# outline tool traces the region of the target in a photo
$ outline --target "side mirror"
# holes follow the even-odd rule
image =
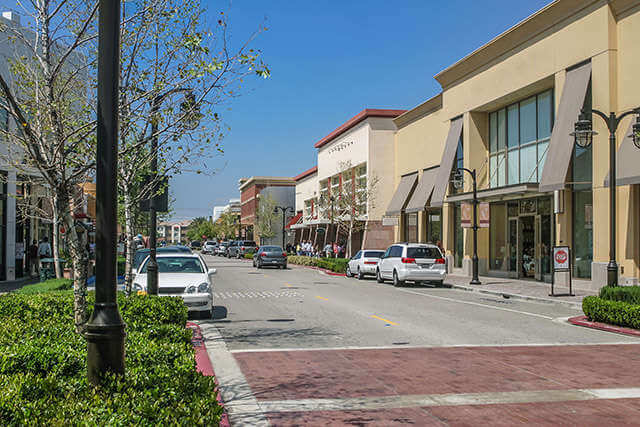
[[[217,273],[217,269],[216,268],[212,268],[208,270],[208,275],[215,275]]]

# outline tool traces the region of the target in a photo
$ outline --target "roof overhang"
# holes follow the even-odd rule
[[[516,196],[521,196],[530,193],[539,193],[538,189],[539,185],[536,183],[526,183],[524,184],[520,184],[492,189],[481,190],[477,192],[477,198],[486,201],[497,201]],[[457,194],[449,196],[445,199],[445,203],[455,203],[473,200],[473,192],[467,192],[465,193]]]
[[[388,109],[365,109],[337,128],[319,141],[313,146],[316,148],[320,148],[329,143],[333,140],[365,120],[370,117],[394,118],[406,112],[406,110]]]

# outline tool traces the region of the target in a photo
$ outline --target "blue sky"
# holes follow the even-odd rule
[[[260,35],[254,45],[263,51],[264,59],[271,68],[272,77],[266,80],[254,79],[245,88],[244,94],[219,111],[225,124],[231,128],[223,142],[224,154],[206,163],[217,172],[212,176],[186,174],[173,178],[171,188],[175,198],[174,219],[184,219],[211,215],[213,206],[225,204],[231,198],[239,197],[238,178],[254,175],[293,176],[315,164],[316,153],[313,144],[364,108],[412,108],[439,92],[440,88],[432,76],[547,4],[551,0],[451,0],[447,1],[411,0],[396,2],[385,0],[227,0],[223,1],[201,0],[213,24],[221,7],[228,11],[233,41],[240,42],[263,23],[269,30]],[[3,11],[16,1],[0,0]]]

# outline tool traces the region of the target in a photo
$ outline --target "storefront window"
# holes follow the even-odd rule
[[[508,267],[508,261],[509,255],[507,249],[507,208],[505,203],[492,203],[490,206],[490,243],[490,270],[501,270],[506,271]]]
[[[463,139],[463,133],[461,130],[461,135],[458,142],[458,145],[454,162],[454,169],[459,169],[464,167]],[[465,190],[462,188],[455,188],[452,184],[450,187],[450,194],[462,193]],[[464,179],[464,172],[463,174],[463,181]]]
[[[441,210],[440,209],[436,210],[431,210],[427,212],[427,242],[435,244],[442,241],[442,231]]]
[[[464,245],[464,238],[463,229],[461,225],[461,209],[459,205],[456,205],[454,209],[454,264],[456,268],[461,268],[462,264]]]
[[[520,183],[539,182],[540,176],[545,160],[553,123],[553,91],[549,90],[489,114],[489,139],[490,143],[489,174],[489,187],[498,187]]]
[[[408,214],[404,214],[404,225],[405,230],[404,234],[406,242],[418,242],[418,213],[412,213]]]

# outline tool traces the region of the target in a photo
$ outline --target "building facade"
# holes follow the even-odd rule
[[[454,188],[450,182],[451,172],[459,166],[476,171],[479,201],[489,203],[490,214],[489,226],[478,231],[478,251],[481,274],[546,281],[551,281],[551,250],[554,245],[569,245],[572,250],[573,276],[598,289],[605,284],[609,249],[609,195],[605,185],[609,171],[609,134],[605,122],[593,115],[593,128],[598,132],[589,148],[576,148],[571,134],[582,108],[621,113],[640,106],[640,85],[635,78],[640,65],[640,2],[620,0],[602,1],[557,0],[436,75],[443,90],[440,94],[397,118],[395,183],[396,189],[393,200],[387,207],[387,221],[396,223],[396,240],[441,241],[447,253],[450,269],[461,268],[470,275],[473,231],[462,227],[463,206],[472,200],[471,181],[466,173],[462,189]],[[640,150],[633,145],[630,135],[632,116],[619,125],[617,133],[617,258],[621,283],[637,283],[640,271]]]
[[[264,204],[266,199],[271,204],[286,208],[285,219],[285,225],[295,213],[295,180],[290,177],[273,177],[256,176],[239,180],[239,188],[241,195],[241,205],[240,228],[241,237],[248,240],[253,240],[258,244],[282,244],[283,234],[285,232],[285,243],[288,242],[289,237],[283,228],[281,220],[283,213],[279,210],[274,214],[270,214],[272,232],[275,236],[261,236],[259,221],[261,200]]]

